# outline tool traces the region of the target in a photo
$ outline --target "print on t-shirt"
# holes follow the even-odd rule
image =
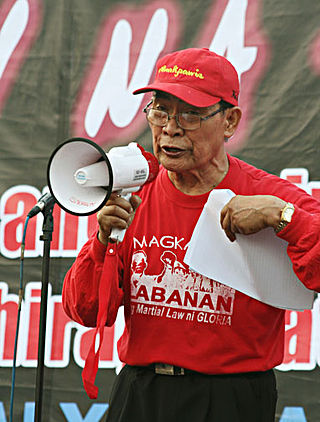
[[[191,270],[178,260],[177,255],[171,251],[165,250],[160,257],[163,268],[159,274],[148,274],[148,257],[144,250],[138,250],[133,253],[131,267],[131,307],[132,313],[190,321],[195,321],[223,325],[231,325],[231,319],[235,294],[235,290],[214,280],[210,279]]]

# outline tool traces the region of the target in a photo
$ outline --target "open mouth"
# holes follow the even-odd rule
[[[185,151],[184,150],[180,148],[175,147],[163,146],[162,149],[166,154],[171,155],[176,155],[181,153]]]

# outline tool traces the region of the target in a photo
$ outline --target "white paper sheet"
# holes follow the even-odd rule
[[[294,274],[291,262],[286,252],[287,242],[277,237],[272,228],[264,229],[255,234],[249,235],[236,234],[236,242],[230,242],[220,225],[220,212],[223,207],[234,195],[231,190],[216,190],[212,191],[198,221],[192,236],[184,261],[190,268],[203,275],[227,285],[256,299],[273,306],[286,309],[298,310],[311,309],[314,297],[314,293],[305,287]]]

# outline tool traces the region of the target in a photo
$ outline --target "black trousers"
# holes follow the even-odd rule
[[[275,376],[273,371],[260,372],[226,375],[207,375],[196,373],[188,373],[184,375],[175,376],[155,374],[151,367],[137,367],[126,365],[117,377],[111,395],[111,399],[106,421],[111,422],[274,422],[277,394]]]

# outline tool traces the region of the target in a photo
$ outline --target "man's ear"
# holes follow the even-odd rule
[[[227,109],[226,109],[225,113],[226,113],[225,125],[225,129],[224,134],[225,138],[230,138],[235,132],[238,126],[241,119],[242,113],[241,109],[238,106]]]

